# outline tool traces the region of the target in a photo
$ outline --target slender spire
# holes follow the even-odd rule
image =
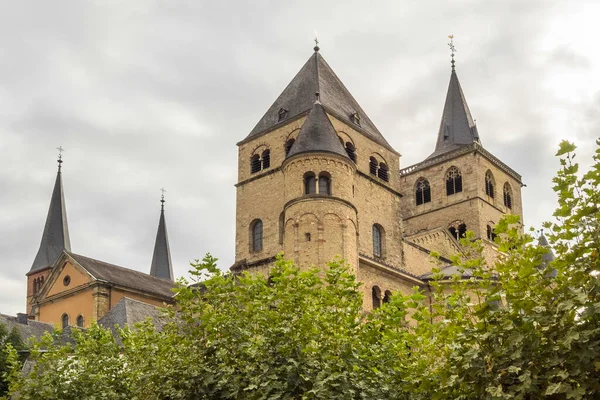
[[[170,248],[168,238],[164,212],[164,204],[165,202],[164,197],[165,189],[161,188],[162,195],[161,196],[161,210],[158,229],[155,244],[151,266],[150,275],[160,278],[167,279],[172,281],[174,278],[170,252]]]
[[[39,249],[32,265],[30,272],[41,270],[52,266],[63,250],[70,251],[70,240],[67,221],[67,217],[62,183],[61,170],[63,161],[62,156],[63,149],[59,146],[58,166],[58,170],[45,225]]]
[[[476,142],[481,144],[476,124],[473,119],[459,81],[455,68],[454,55],[456,51],[453,41],[453,35],[449,35],[451,40],[448,44],[452,52],[452,59],[451,63],[452,67],[451,76],[440,125],[435,150],[428,158],[431,158],[439,155]]]

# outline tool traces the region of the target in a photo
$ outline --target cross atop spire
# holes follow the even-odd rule
[[[161,211],[164,211],[164,204],[165,202],[164,197],[164,193],[168,192],[166,191],[163,186],[160,190],[162,194],[161,195],[161,201],[160,199],[161,205]]]
[[[450,41],[448,44],[451,50],[451,60],[452,70],[454,73],[455,69],[455,63],[454,56],[456,51],[457,51],[454,45],[453,39],[454,37],[454,35],[452,34],[447,37],[451,40]]]
[[[63,146],[58,146],[60,147],[56,148],[59,152],[58,158],[57,163],[58,161],[58,170],[60,171],[61,169],[61,165],[63,161],[62,160],[62,152],[66,151],[61,147]]]
[[[320,48],[318,45],[319,44],[318,37],[316,29],[315,28],[314,34],[315,32],[315,36],[314,40],[315,44],[314,50],[315,52],[319,52]]]

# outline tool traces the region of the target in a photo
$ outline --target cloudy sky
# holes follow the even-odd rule
[[[189,261],[211,251],[225,270],[234,262],[235,188],[237,173],[237,141],[244,138],[312,53],[314,29],[318,31],[322,54],[387,139],[402,155],[402,167],[417,163],[432,152],[450,74],[448,34],[455,34],[457,71],[485,148],[523,175],[525,224],[537,227],[551,216],[555,201],[550,182],[558,164],[553,155],[560,139],[570,139],[580,146],[578,158],[587,165],[600,128],[600,55],[598,51],[600,5],[595,1],[362,1],[140,1],[72,1],[5,1],[0,4],[0,148],[3,159],[0,177],[0,312],[11,314],[25,311],[25,278],[38,248],[56,172],[56,146],[65,147],[63,177],[73,252],[139,270],[149,272],[160,207],[160,187],[167,188],[166,216],[176,276],[185,275]]]

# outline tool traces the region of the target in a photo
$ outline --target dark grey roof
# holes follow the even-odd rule
[[[335,117],[356,127],[357,131],[361,132],[371,139],[391,150],[394,151],[360,106],[323,58],[317,50],[296,75],[272,105],[250,133],[244,140],[254,137],[310,110],[313,106],[315,93],[320,92],[320,100],[324,108]],[[350,116],[357,112],[360,117],[360,125],[355,124]],[[286,110],[284,119],[280,120],[279,113],[281,109]]]
[[[34,337],[38,339],[47,332],[52,333],[55,327],[51,324],[32,320],[28,320],[26,314],[21,314],[17,316],[12,316],[0,314],[0,324],[4,324],[10,332],[15,327],[25,345],[30,337]]]
[[[435,157],[439,155],[476,142],[481,144],[477,130],[458,79],[456,72],[452,71],[446,99],[437,139],[435,150],[428,158]]]
[[[346,151],[339,138],[321,103],[315,102],[298,135],[294,143],[287,156],[288,157],[303,153],[312,152],[325,152],[337,154],[347,158],[349,158]]]
[[[163,202],[161,206],[161,210],[153,255],[151,266],[150,275],[160,278],[167,279],[173,281],[174,276],[173,271],[169,244],[165,219],[164,213],[164,200],[160,200]]]
[[[67,220],[63,190],[60,167],[59,167],[47,217],[39,249],[30,270],[32,272],[47,268],[53,265],[63,250],[71,251]]]
[[[144,273],[104,262],[72,253],[67,253],[70,257],[95,278],[106,282],[125,287],[142,291],[165,298],[172,298],[174,293],[170,290],[175,286],[173,282],[168,280],[157,278]]]
[[[128,298],[124,297],[105,315],[98,321],[98,324],[108,329],[112,329],[115,333],[115,325],[121,328],[125,326],[133,327],[134,324],[144,321],[150,316],[157,330],[162,330],[163,325],[167,322],[165,315],[164,317],[159,308],[152,305]]]
[[[542,269],[546,268],[555,258],[555,256],[552,249],[543,232],[542,231],[538,240],[538,244],[548,249],[548,252],[542,255],[542,262],[538,268]],[[548,276],[555,278],[558,274],[558,270],[554,268],[549,272]]]

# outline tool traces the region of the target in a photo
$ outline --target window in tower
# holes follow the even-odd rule
[[[369,166],[370,174],[377,176],[378,164],[377,160],[373,157],[370,157]]]
[[[316,194],[316,178],[315,174],[311,172],[307,172],[304,176],[304,194]]]
[[[456,221],[451,224],[450,224],[448,229],[450,233],[455,239],[459,240],[464,237],[465,237],[467,229],[465,223],[461,221]]]
[[[389,181],[389,169],[387,165],[388,164],[382,163],[379,164],[378,175],[381,179],[387,182]]]
[[[493,224],[489,223],[486,228],[487,238],[489,240],[494,241],[496,237],[496,235],[494,231]]]
[[[260,171],[261,169],[261,162],[260,157],[258,154],[254,154],[251,158],[251,173],[255,173]]]
[[[262,169],[266,169],[270,167],[270,150],[268,149],[262,152]]]
[[[319,194],[326,195],[331,195],[331,179],[330,175],[326,172],[321,172],[319,175],[318,180]]]
[[[305,240],[306,242],[310,242],[311,240],[311,233],[307,232],[306,234],[305,232]]]
[[[34,279],[33,284],[33,294],[35,295],[37,293],[38,289],[38,279],[36,279],[38,278]]]
[[[84,324],[84,319],[82,315],[79,315],[76,320],[77,326],[81,328],[83,328]]]
[[[295,139],[293,138],[289,139],[288,139],[285,144],[285,152],[286,156],[288,155],[295,141]]]
[[[446,187],[447,195],[452,195],[458,193],[462,191],[462,176],[460,170],[456,167],[453,166],[447,171],[446,176]]]
[[[373,286],[372,289],[372,293],[373,309],[376,309],[380,307],[382,299],[381,298],[381,289],[377,286]]]
[[[69,326],[69,317],[67,313],[63,314],[61,319],[62,323],[62,327],[63,329]]]
[[[503,189],[504,199],[504,204],[507,208],[512,209],[512,190],[508,182],[507,181],[504,185]]]
[[[373,253],[374,257],[379,258],[383,257],[383,246],[384,232],[382,227],[378,224],[374,224],[372,228],[373,244]]]
[[[252,252],[260,252],[263,248],[263,224],[261,220],[257,218],[251,225],[251,248]]]
[[[431,202],[431,191],[429,182],[425,178],[420,178],[416,184],[416,205],[421,205],[425,203]]]
[[[347,142],[345,145],[345,148],[349,158],[354,162],[356,163],[356,151],[355,147],[351,142]]]
[[[392,292],[388,290],[386,290],[384,294],[383,301],[384,305],[386,303],[389,303],[391,300]]]
[[[494,188],[495,184],[494,183],[494,179],[492,174],[489,170],[486,172],[485,179],[485,189],[486,193],[489,197],[494,198]]]

